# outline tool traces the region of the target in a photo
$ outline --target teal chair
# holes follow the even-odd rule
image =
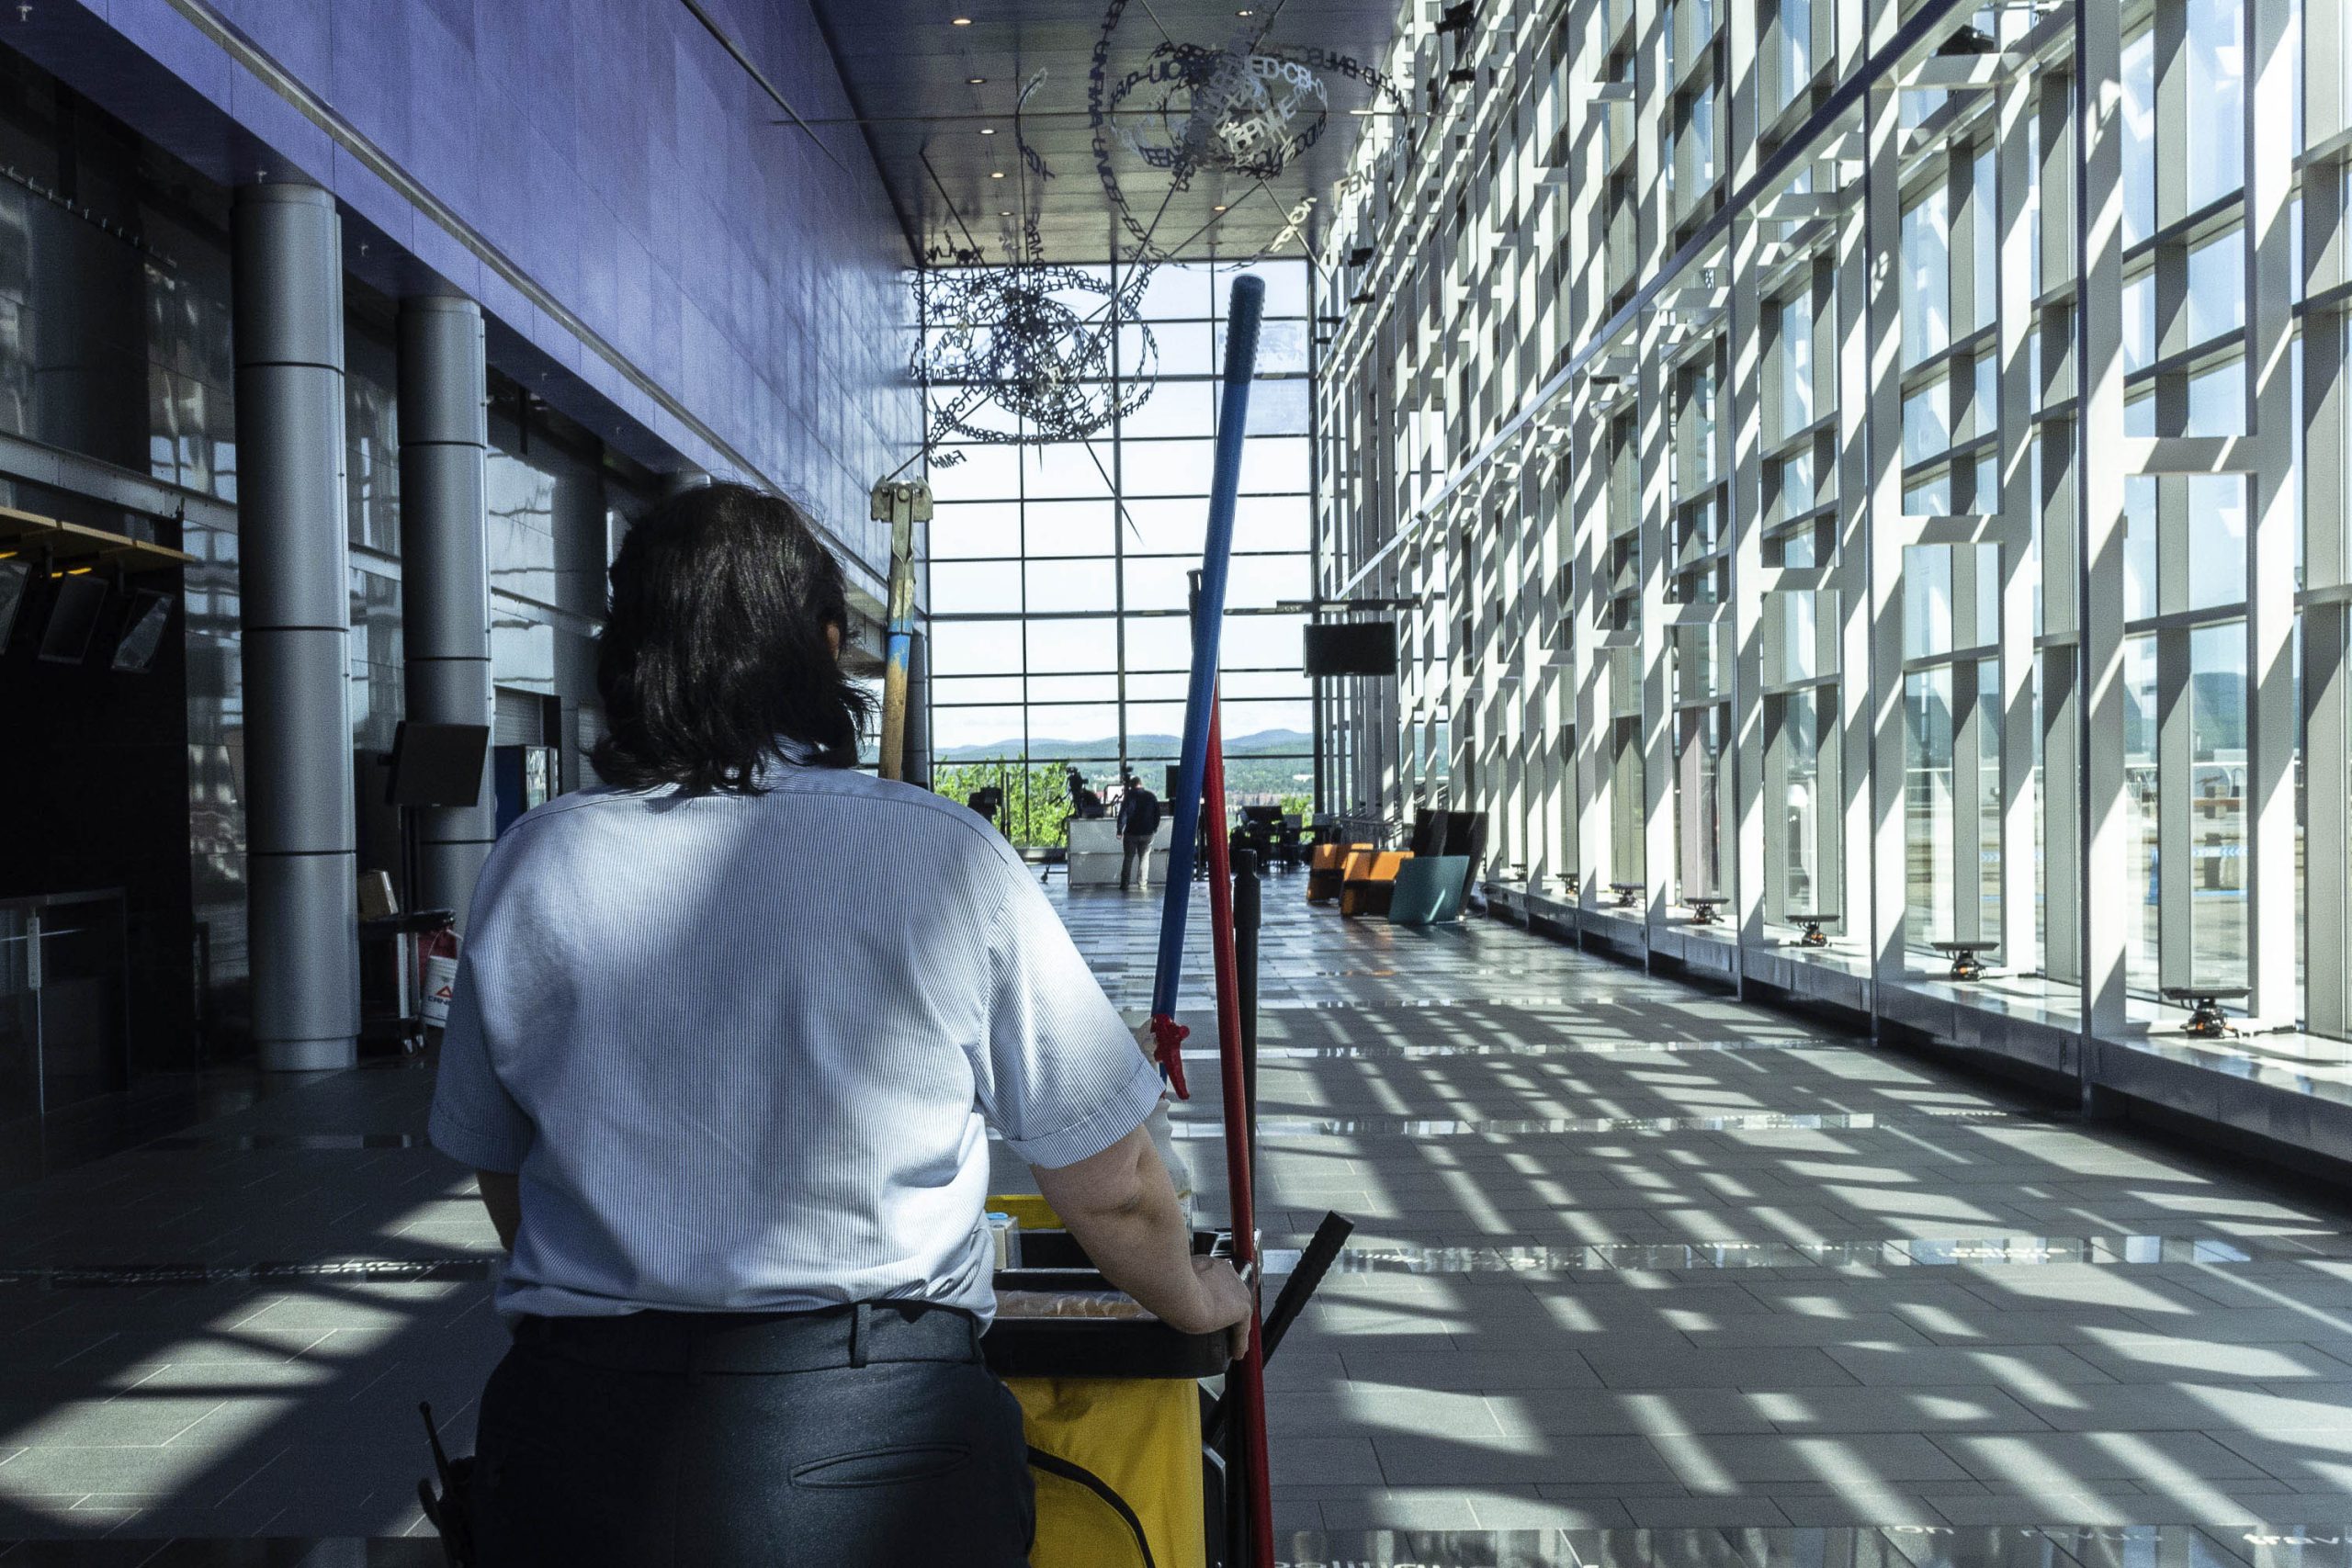
[[[1469,871],[1468,856],[1417,856],[1398,868],[1387,916],[1392,923],[1417,925],[1453,921],[1461,917],[1463,891]]]

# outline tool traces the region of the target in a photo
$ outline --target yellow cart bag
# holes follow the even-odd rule
[[[1197,1568],[1206,1562],[1200,1390],[1194,1381],[1159,1378],[1013,1377],[1006,1382],[1023,1407],[1036,1500],[1036,1530],[1031,1568]]]
[[[1208,1558],[1201,1379],[1225,1370],[1225,1335],[1183,1336],[1156,1320],[1084,1315],[1034,1315],[1002,1310],[1006,1292],[1104,1293],[1110,1289],[1046,1202],[1035,1195],[990,1194],[988,1206],[1017,1221],[1021,1265],[995,1274],[1001,1309],[983,1344],[990,1364],[1022,1406],[1037,1510],[1030,1568],[1203,1568]],[[1194,1232],[1194,1252],[1208,1253],[1218,1239],[1213,1232]]]

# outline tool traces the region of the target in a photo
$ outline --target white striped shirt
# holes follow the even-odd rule
[[[586,790],[531,811],[503,836],[481,876],[441,1056],[430,1134],[438,1148],[478,1169],[519,1172],[523,1222],[498,1303],[509,1314],[614,1314],[641,1309],[772,1312],[888,1297],[928,1299],[990,1314],[990,1246],[982,1224],[989,1123],[1031,1165],[1055,1168],[1096,1154],[1141,1123],[1161,1086],[1021,859],[985,820],[957,803],[850,771],[777,764],[757,795]]]

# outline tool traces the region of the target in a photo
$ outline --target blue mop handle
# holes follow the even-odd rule
[[[1212,706],[1219,666],[1218,654],[1244,435],[1263,303],[1264,281],[1252,274],[1234,279],[1228,303],[1222,393],[1198,605],[1193,620],[1193,653],[1173,814],[1171,851],[1167,878],[1152,1002],[1154,1015],[1172,1018],[1178,993],[1200,815]]]

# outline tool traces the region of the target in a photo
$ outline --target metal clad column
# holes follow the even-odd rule
[[[480,309],[469,299],[426,297],[403,300],[400,317],[398,382],[401,479],[405,712],[418,722],[493,726],[484,474],[487,437],[484,329]],[[454,908],[462,927],[470,893],[496,833],[488,757],[474,806],[423,810],[417,819],[419,883],[412,897],[419,907]]]
[[[344,341],[339,220],[331,195],[311,186],[271,185],[239,189],[232,216],[235,385],[238,413],[242,644],[254,1035],[262,1067],[272,1070],[334,1069],[354,1064],[358,1015],[353,752],[347,694],[349,594],[344,481]]]

